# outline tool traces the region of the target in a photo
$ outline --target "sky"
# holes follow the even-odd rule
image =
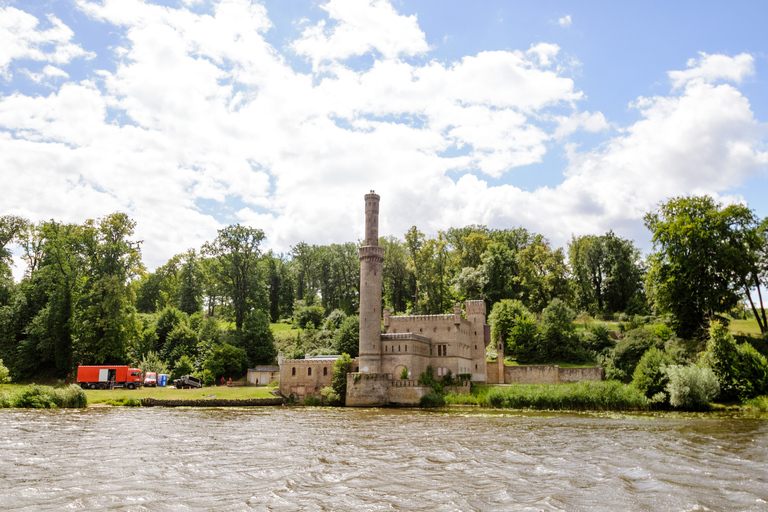
[[[174,256],[214,238],[218,229],[235,222],[265,230],[264,248],[287,253],[292,245],[341,243],[363,239],[363,195],[373,189],[381,196],[380,234],[401,237],[413,225],[431,237],[451,227],[480,224],[493,228],[523,227],[545,235],[555,247],[566,246],[572,236],[614,231],[648,253],[652,246],[642,216],[671,197],[706,193],[725,203],[744,202],[760,217],[768,216],[768,37],[764,28],[768,7],[764,1],[559,2],[431,0],[0,0],[0,215],[17,214],[36,222],[50,220],[79,223],[120,211],[134,219],[145,263],[150,271]],[[24,274],[20,260],[14,275]]]

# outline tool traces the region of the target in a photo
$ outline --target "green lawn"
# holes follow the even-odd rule
[[[729,332],[736,334],[752,335],[757,337],[761,336],[760,330],[754,315],[745,320],[731,320],[729,327]]]
[[[292,324],[282,323],[270,323],[270,327],[274,335],[275,334],[289,333],[294,334],[300,332],[300,329],[295,329]]]
[[[206,398],[229,399],[264,398],[271,398],[275,396],[269,393],[269,388],[262,386],[257,387],[251,386],[240,386],[234,387],[218,386],[195,389],[176,389],[157,387],[146,387],[134,390],[121,389],[109,390],[85,390],[89,404],[108,404],[112,403],[118,404],[129,398],[139,399],[147,397],[162,399],[202,399]]]

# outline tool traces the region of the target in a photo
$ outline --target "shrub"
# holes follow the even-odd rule
[[[624,338],[617,343],[613,351],[611,375],[618,380],[629,382],[634,372],[635,368],[645,351],[654,346],[661,348],[663,344],[660,339],[656,337],[650,329],[643,328],[639,328],[627,332]]]
[[[446,405],[445,394],[436,392],[433,391],[422,396],[419,402],[419,406],[424,408],[439,407]]]
[[[217,381],[221,377],[237,379],[241,377],[246,373],[247,367],[247,354],[243,349],[227,344],[222,344],[215,348],[203,364],[204,370],[209,370]]]
[[[407,367],[403,367],[403,370],[401,371],[400,378],[402,380],[407,380],[408,378],[408,372]]]
[[[308,406],[315,406],[322,405],[321,400],[315,397],[309,396],[304,399],[303,404],[303,405]]]
[[[648,398],[652,398],[658,394],[664,392],[669,381],[668,377],[664,371],[664,367],[674,363],[671,357],[663,351],[655,347],[652,347],[644,353],[636,367],[633,374],[633,384]]]
[[[611,337],[609,328],[602,324],[591,324],[585,331],[583,335],[582,343],[587,349],[599,354],[606,355],[609,351],[615,347],[616,341]]]
[[[748,343],[737,345],[734,338],[720,322],[713,322],[709,332],[710,336],[706,350],[702,356],[701,362],[712,370],[720,382],[720,399],[728,401],[738,398],[743,401],[761,395],[768,393],[768,360]]]
[[[702,367],[695,365],[672,365],[664,368],[669,380],[666,389],[669,395],[669,402],[672,407],[689,410],[708,410],[710,401],[718,395],[719,389],[718,380],[714,372],[707,366]]]
[[[340,405],[341,398],[339,394],[335,392],[333,388],[328,385],[321,390],[321,394],[329,405]]]
[[[7,367],[4,366],[3,361],[4,360],[0,359],[0,384],[4,384],[5,383],[10,382],[11,379],[9,375],[9,371]]]
[[[202,382],[204,386],[211,386],[215,385],[216,379],[212,372],[208,369],[205,369],[196,373],[195,376],[199,378]]]
[[[335,361],[333,366],[332,385],[333,390],[338,396],[338,402],[331,405],[345,405],[347,382],[347,374],[351,372],[353,361],[349,354],[344,353]]]
[[[189,356],[184,355],[179,358],[171,374],[171,380],[174,380],[188,374],[192,374],[194,371],[194,367]]]
[[[74,384],[62,389],[55,389],[51,387],[32,384],[17,391],[5,400],[6,406],[21,408],[79,408],[87,406],[87,397],[83,389]]]
[[[322,325],[322,322],[325,315],[325,312],[322,306],[311,305],[307,305],[304,300],[297,300],[294,302],[293,317],[294,322],[300,329],[312,328],[316,328]]]
[[[328,316],[325,321],[324,325],[324,329],[330,331],[334,331],[339,328],[342,322],[347,318],[347,314],[340,310],[335,308]]]
[[[138,365],[144,374],[148,372],[154,372],[158,374],[168,374],[169,372],[167,365],[162,361],[156,352],[150,351],[144,355]]]

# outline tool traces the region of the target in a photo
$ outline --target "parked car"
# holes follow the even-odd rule
[[[148,372],[145,374],[144,381],[144,386],[149,387],[156,387],[157,385],[157,374],[154,372]]]
[[[191,375],[185,375],[180,378],[173,381],[176,389],[202,388],[202,381],[199,379]]]

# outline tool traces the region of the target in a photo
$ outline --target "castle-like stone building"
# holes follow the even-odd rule
[[[490,341],[490,327],[486,323],[486,306],[483,300],[466,301],[462,310],[461,304],[455,304],[452,314],[432,315],[391,316],[387,308],[382,309],[382,267],[385,250],[378,245],[379,196],[372,191],[365,195],[365,245],[359,248],[360,270],[360,307],[359,358],[354,361],[353,373],[348,374],[346,406],[416,405],[424,394],[432,390],[418,384],[419,376],[431,366],[437,379],[449,374],[460,377],[461,385],[468,388],[470,381],[485,383],[524,382],[559,382],[602,379],[602,369],[559,369],[555,367],[520,367],[516,372],[503,365],[503,345],[499,343],[500,356],[497,362],[486,368],[486,347]],[[324,356],[317,358],[298,360],[280,360],[280,393],[298,399],[319,395],[322,388],[331,385],[332,364],[337,356]]]

